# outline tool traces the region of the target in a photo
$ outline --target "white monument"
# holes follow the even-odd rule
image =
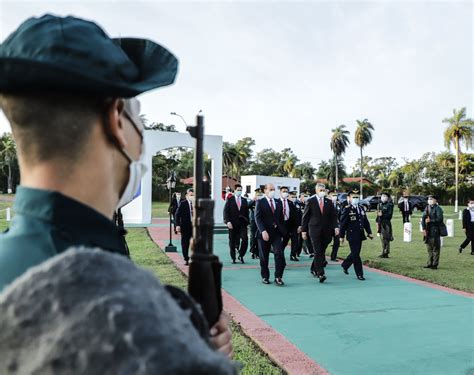
[[[195,148],[195,139],[191,137],[188,133],[172,132],[168,132],[153,130],[146,130],[145,133],[146,162],[148,170],[142,180],[140,188],[136,195],[136,198],[122,209],[124,223],[128,226],[147,226],[151,224],[152,214],[152,158],[159,152],[170,148],[181,147]],[[223,210],[224,202],[221,195],[222,189],[222,136],[208,135],[204,135],[204,151],[212,161],[211,168],[211,195],[215,202],[214,219],[216,224],[223,224]]]

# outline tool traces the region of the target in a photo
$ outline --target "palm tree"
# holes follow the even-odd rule
[[[336,190],[338,190],[338,184],[339,180],[338,175],[338,157],[345,153],[347,147],[350,142],[348,136],[350,134],[348,130],[344,129],[347,127],[345,125],[341,125],[332,130],[332,134],[330,143],[330,147],[334,154],[335,164],[335,175],[336,173],[335,180]]]
[[[225,174],[232,177],[233,171],[235,166],[235,162],[238,156],[238,154],[233,144],[232,144],[228,142],[224,142],[223,145],[223,169]]]
[[[448,127],[444,130],[444,140],[445,146],[449,149],[452,142],[454,144],[456,153],[455,154],[455,212],[458,212],[458,194],[459,172],[459,166],[460,144],[463,142],[467,148],[471,148],[473,143],[473,131],[474,121],[471,119],[466,117],[466,108],[464,107],[459,110],[453,109],[453,116],[442,120],[443,123],[449,123]]]
[[[354,142],[360,147],[360,153],[361,157],[360,158],[361,162],[360,169],[361,174],[360,179],[360,196],[363,197],[363,148],[370,144],[372,140],[372,132],[374,129],[373,125],[366,119],[361,121],[356,119],[357,125]]]
[[[5,134],[2,138],[0,148],[1,149],[0,156],[0,163],[8,167],[8,174],[7,183],[8,193],[12,193],[13,189],[12,168],[14,162],[16,158],[16,145],[14,140],[11,134]]]

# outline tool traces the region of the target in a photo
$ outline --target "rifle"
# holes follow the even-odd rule
[[[222,310],[221,279],[222,264],[213,252],[214,208],[214,202],[210,197],[209,181],[203,181],[204,169],[203,140],[204,142],[204,117],[201,111],[197,115],[196,122],[197,126],[188,126],[187,130],[196,141],[194,167],[194,182],[195,204],[193,218],[193,243],[191,261],[189,268],[188,287],[189,294],[201,305],[204,315],[211,328],[218,320]]]

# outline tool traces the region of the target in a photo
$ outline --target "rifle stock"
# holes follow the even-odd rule
[[[204,171],[204,157],[203,153],[204,129],[204,118],[200,111],[197,117],[196,122],[197,126],[187,128],[192,137],[196,139],[194,167],[194,192],[196,198],[193,217],[193,243],[191,261],[189,268],[188,287],[189,294],[201,305],[204,314],[210,326],[213,326],[218,320],[222,310],[221,277],[222,266],[217,256],[213,254],[214,202],[210,197],[209,190],[207,183],[203,181]]]

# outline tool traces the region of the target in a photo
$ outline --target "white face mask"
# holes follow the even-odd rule
[[[235,191],[235,195],[238,197],[240,197],[242,195],[242,191]]]
[[[282,198],[284,199],[288,198],[288,194],[289,195],[287,192],[283,192],[281,195]]]
[[[274,190],[270,190],[272,191],[269,191],[268,196],[269,198],[273,199],[275,195],[275,191]]]
[[[147,171],[147,167],[145,163],[145,157],[146,153],[145,148],[145,138],[143,138],[141,149],[141,153],[137,161],[131,161],[129,165],[129,179],[125,189],[116,207],[117,209],[122,207],[131,202],[134,198],[140,186],[141,180],[143,176]]]
[[[352,205],[357,206],[359,203],[360,199],[358,198],[353,198],[352,201]]]
[[[470,210],[474,210],[474,204],[472,203],[468,205]]]
[[[429,206],[430,205],[434,205],[434,200],[430,199],[428,201]]]
[[[382,196],[381,199],[382,202],[384,203],[388,201],[388,197],[386,196]]]
[[[179,200],[181,199],[181,195],[176,195],[176,199]]]
[[[321,191],[317,193],[318,197],[320,198],[324,198],[326,194],[324,191]]]
[[[192,203],[194,204],[195,200],[195,199],[194,195],[190,196],[192,195],[188,196],[188,200]]]

